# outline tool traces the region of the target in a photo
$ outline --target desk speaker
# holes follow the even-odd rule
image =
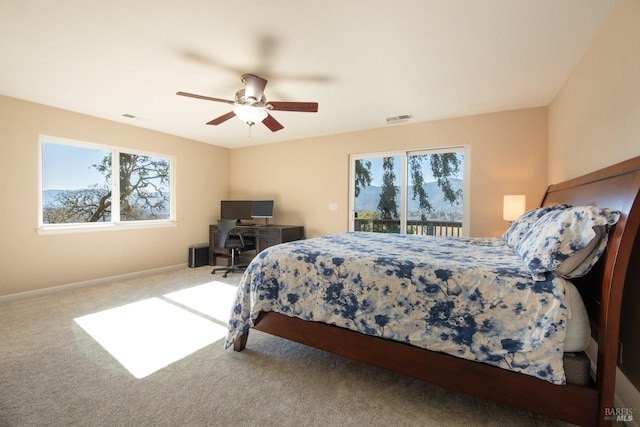
[[[205,244],[200,244],[198,245],[194,245],[189,247],[189,261],[188,263],[189,267],[193,268],[208,265],[209,263],[209,245]]]

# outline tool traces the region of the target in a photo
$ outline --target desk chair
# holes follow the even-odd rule
[[[236,265],[235,263],[236,255],[239,255],[242,249],[246,247],[245,241],[241,233],[234,229],[236,228],[236,220],[230,219],[221,219],[217,221],[218,229],[220,234],[218,247],[229,250],[231,254],[231,265],[227,267],[214,268],[211,274],[214,274],[218,271],[225,271],[223,277],[227,277],[228,272],[243,272],[247,265]]]

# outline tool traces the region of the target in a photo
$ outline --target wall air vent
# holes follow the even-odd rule
[[[395,116],[386,118],[386,123],[389,124],[394,124],[403,123],[408,121],[413,117],[410,115],[398,115],[400,116]]]

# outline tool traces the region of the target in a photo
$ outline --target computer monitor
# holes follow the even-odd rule
[[[268,224],[268,219],[273,218],[274,202],[273,200],[253,200],[251,206],[251,217],[255,219],[256,218],[265,218],[265,224]]]
[[[221,206],[220,219],[234,219],[238,221],[243,220],[248,220],[252,219],[252,201],[240,200],[221,200]]]

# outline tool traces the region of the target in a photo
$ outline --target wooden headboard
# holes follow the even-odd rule
[[[598,353],[596,381],[604,396],[611,396],[611,401],[614,394],[622,296],[627,277],[638,277],[637,271],[640,267],[635,263],[630,262],[640,225],[640,157],[636,157],[593,173],[549,187],[542,202],[543,206],[564,203],[572,205],[592,205],[620,210],[622,214],[619,221],[610,233],[607,249],[602,258],[588,275],[579,279],[572,279],[582,294],[591,320],[598,345]],[[601,402],[600,414],[607,407],[613,407],[613,402]]]

